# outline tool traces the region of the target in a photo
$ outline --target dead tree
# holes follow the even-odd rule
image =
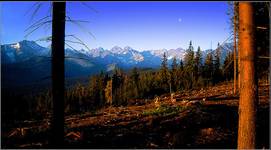
[[[64,2],[53,2],[53,7],[52,30],[52,48],[51,46],[52,52],[52,89],[53,107],[52,128],[52,132],[51,143],[54,148],[59,148],[63,147],[64,137],[64,94],[65,84],[64,80],[65,76],[64,67],[64,57],[65,51],[64,53],[65,37],[65,27],[66,7],[66,3]]]
[[[254,12],[252,3],[248,2],[239,2],[239,40],[240,44],[238,49],[240,50],[240,78],[242,79],[240,82],[240,89],[239,112],[238,136],[238,149],[255,149],[255,141],[256,131],[255,127],[256,125],[257,99],[257,86],[255,72],[255,41],[254,36],[255,32],[254,27],[254,21],[253,12]]]

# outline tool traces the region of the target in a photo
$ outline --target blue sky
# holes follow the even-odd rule
[[[191,39],[195,48],[199,46],[203,49],[207,49],[211,48],[211,41],[213,49],[217,44],[217,42],[223,42],[229,35],[229,23],[226,13],[228,6],[226,2],[151,2],[86,2],[89,8],[80,2],[67,2],[67,15],[76,20],[86,20],[90,23],[82,23],[84,30],[76,25],[68,22],[66,26],[66,34],[74,34],[85,42],[89,48],[103,47],[109,49],[116,45],[121,47],[130,46],[135,49],[140,50],[159,49],[166,48],[166,49],[182,47],[187,48]],[[24,39],[26,34],[25,29],[31,24],[50,13],[50,2],[42,2],[42,7],[31,22],[31,13],[26,14],[29,9],[33,11],[30,7],[36,2],[1,2],[0,6],[1,16],[1,40],[2,44],[18,42]],[[35,40],[51,35],[50,24],[45,27],[41,28],[30,35],[27,40]],[[71,45],[77,49],[84,48],[79,45]],[[50,44],[42,42],[41,45],[47,46]],[[88,32],[91,32],[95,37],[94,39]]]

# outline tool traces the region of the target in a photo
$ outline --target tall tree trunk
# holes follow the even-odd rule
[[[237,85],[236,80],[237,75],[237,71],[236,56],[236,10],[235,12],[236,8],[235,3],[234,1],[234,94],[236,94]]]
[[[248,2],[239,2],[239,39],[240,45],[239,45],[241,65],[240,72],[241,81],[239,107],[239,114],[238,137],[238,149],[254,149],[256,144],[255,145],[256,128],[255,130],[256,123],[257,101],[257,88],[255,72],[255,57],[256,53],[255,48],[254,31],[254,21],[253,12],[254,12],[252,3]]]
[[[59,148],[63,146],[64,136],[64,91],[65,85],[64,80],[65,82],[64,61],[64,53],[65,39],[65,27],[66,7],[66,3],[64,2],[53,2],[53,10],[52,33],[52,82],[53,104],[52,130],[52,134],[51,143],[53,147]]]
[[[238,67],[237,71],[238,69],[238,89],[240,94],[240,84],[241,80],[240,75],[240,55],[239,46],[239,42],[236,44],[238,44],[237,48],[237,52],[238,64],[237,69]],[[238,2],[235,2],[235,8],[236,18],[234,19],[238,19],[239,11],[237,5],[238,7]],[[235,36],[238,37],[238,41],[239,39],[239,34],[240,33],[236,32],[237,35]],[[238,22],[235,27],[236,27],[236,31],[237,30],[238,24]]]

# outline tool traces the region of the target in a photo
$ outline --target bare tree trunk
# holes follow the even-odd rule
[[[237,85],[236,80],[237,74],[236,76],[237,71],[236,62],[236,13],[235,8],[236,10],[235,1],[234,4],[234,96],[236,93]]]
[[[236,44],[238,44],[237,49],[238,65],[237,69],[238,71],[238,90],[240,94],[240,84],[241,80],[240,75],[240,53],[239,46],[239,42]],[[238,2],[235,3],[235,8],[236,18],[234,18],[238,20],[239,11],[237,7],[238,6]],[[238,25],[234,26],[236,27],[236,31],[238,26]],[[238,34],[240,34],[237,32],[235,33]],[[239,37],[239,35],[238,35],[238,39]]]
[[[252,3],[246,2],[239,2],[239,39],[240,45],[239,45],[241,65],[240,72],[241,82],[239,106],[239,114],[238,137],[238,149],[254,149],[256,144],[255,141],[256,132],[255,125],[256,127],[257,97],[257,88],[255,72],[255,55],[256,55],[255,51],[254,28],[254,21],[253,12],[254,12]]]
[[[52,136],[51,141],[52,146],[56,148],[60,148],[63,147],[64,135],[64,93],[65,85],[64,81],[65,81],[64,63],[64,59],[65,33],[65,25],[66,3],[64,2],[53,2],[53,11],[52,34],[52,83],[53,103],[53,107],[52,130]]]
[[[241,83],[240,70],[241,66],[240,65],[241,61],[240,63],[241,59],[240,61],[240,52],[239,48],[238,49],[237,51],[238,55],[238,84],[239,94],[240,92],[240,87]],[[240,48],[239,44],[238,44],[238,48],[239,46]]]

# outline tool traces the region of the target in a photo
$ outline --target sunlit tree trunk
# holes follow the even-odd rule
[[[236,65],[237,67],[236,58],[236,13],[235,8],[236,10],[235,1],[234,4],[234,94],[236,94],[237,84],[237,80],[236,82],[237,78],[236,80],[237,75],[236,72],[237,74],[237,69]]]
[[[51,143],[53,147],[58,148],[63,146],[64,134],[64,87],[65,89],[64,80],[64,54],[65,32],[65,21],[66,7],[66,3],[64,2],[53,2],[53,11],[52,32],[52,82],[53,104],[52,130],[52,132]]]
[[[253,12],[254,12],[252,3],[246,2],[239,2],[239,38],[240,46],[239,44],[241,66],[240,70],[240,74],[241,80],[239,107],[239,114],[238,137],[238,149],[254,149],[256,144],[255,143],[256,130],[255,127],[256,123],[257,95],[257,88],[255,72],[255,55],[256,55],[255,51],[254,28],[254,21]]]
[[[237,50],[238,64],[237,63],[238,67],[237,65],[238,70],[237,68],[238,72],[238,79],[237,77],[238,81],[238,89],[240,94],[240,84],[241,80],[240,75],[240,56],[239,45],[239,41],[236,46]],[[238,6],[238,2],[235,2],[235,6],[234,4],[235,9],[234,10],[236,15],[235,16],[237,17],[235,18],[237,22],[238,19],[239,11]],[[236,23],[235,26],[235,36],[238,37],[239,40],[239,36],[237,31],[239,30],[237,29],[239,25],[240,24]]]
[[[240,71],[240,51],[238,47],[237,54],[238,52],[238,88],[240,93],[240,87],[241,83],[239,82],[241,82]],[[239,47],[239,45],[237,46]]]

